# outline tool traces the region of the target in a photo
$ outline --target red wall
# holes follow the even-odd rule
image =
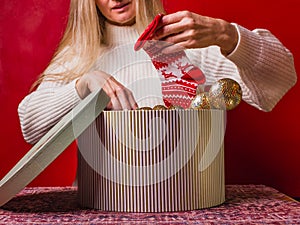
[[[43,71],[51,57],[64,29],[69,2],[64,0],[50,1],[30,1],[2,0],[0,7],[0,99],[1,103],[0,120],[1,127],[0,132],[1,143],[0,160],[0,178],[4,176],[12,167],[31,147],[22,140],[17,113],[17,107],[22,98],[27,94],[30,86],[34,81],[39,73]],[[225,139],[226,163],[226,183],[252,183],[269,185],[292,196],[300,196],[300,149],[299,145],[300,107],[298,98],[300,90],[298,83],[282,100],[272,112],[266,113],[260,111],[243,103],[235,110],[228,112],[227,134]],[[272,31],[293,53],[295,58],[296,70],[299,71],[300,63],[300,33],[298,23],[299,11],[298,0],[288,0],[276,2],[269,0],[255,0],[242,3],[236,0],[219,1],[213,0],[185,0],[183,5],[182,1],[164,0],[167,11],[171,12],[181,9],[188,9],[205,15],[222,18],[232,22],[236,22],[250,29],[258,28],[266,28]],[[76,167],[76,153],[74,145],[66,151],[31,184],[42,186],[70,185],[75,175]]]
[[[28,92],[30,87],[37,77],[45,68],[52,56],[55,48],[59,40],[64,29],[69,4],[66,0],[48,1],[32,1],[2,0],[0,7],[0,94],[1,109],[0,114],[0,122],[1,126],[0,131],[1,142],[0,159],[0,177],[3,177],[14,165],[31,147],[24,142],[19,126],[19,121],[17,113],[17,107],[19,103]],[[66,151],[44,172],[31,185],[66,185],[71,184],[74,178],[76,169],[76,152],[70,148]]]

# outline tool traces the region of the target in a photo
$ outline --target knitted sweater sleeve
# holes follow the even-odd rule
[[[239,25],[235,25],[239,34],[239,42],[237,47],[231,54],[226,57],[221,54],[218,47],[209,47],[205,49],[197,55],[196,50],[190,55],[195,64],[199,65],[206,75],[208,82],[214,82],[219,79],[227,77],[235,80],[240,83],[243,91],[243,100],[255,107],[264,111],[271,111],[274,107],[291,87],[296,83],[297,77],[294,65],[293,55],[276,37],[267,30],[263,29],[258,29],[251,31]]]
[[[21,102],[18,107],[18,111],[20,122],[21,128],[25,141],[32,144],[36,143],[45,133],[49,130],[66,114],[79,103],[80,99],[75,88],[76,79],[68,83],[50,81],[42,82],[36,90],[25,97]]]

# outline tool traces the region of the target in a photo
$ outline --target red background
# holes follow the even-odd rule
[[[1,104],[0,119],[0,136],[1,140],[0,161],[0,179],[4,176],[23,155],[32,147],[25,143],[21,134],[17,112],[17,105],[28,92],[31,85],[44,69],[51,58],[65,27],[69,2],[64,0],[48,1],[32,1],[2,0],[0,7],[0,100]],[[262,112],[244,103],[234,110],[228,113],[227,133],[225,139],[225,147],[226,183],[251,184],[263,184],[271,186],[291,196],[300,197],[300,172],[299,123],[300,107],[298,96],[300,91],[298,82],[287,94],[271,113]],[[269,0],[255,0],[243,2],[236,0],[219,1],[215,0],[187,0],[183,1],[163,0],[168,13],[181,9],[187,9],[204,15],[221,18],[240,24],[249,29],[260,28],[267,28],[281,40],[294,54],[296,70],[300,70],[300,34],[298,23],[299,11],[298,0],[288,0],[276,2]],[[70,185],[75,176],[76,166],[76,154],[75,145],[73,144],[39,176],[29,185],[34,186],[61,186]]]

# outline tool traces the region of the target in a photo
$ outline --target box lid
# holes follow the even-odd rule
[[[109,98],[103,90],[100,89],[94,92],[93,92],[83,100],[72,110],[68,113],[33,146],[24,156],[6,175],[0,182],[0,207],[11,199],[35,178],[69,146],[96,118],[105,108],[109,101]]]

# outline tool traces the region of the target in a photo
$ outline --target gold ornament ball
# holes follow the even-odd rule
[[[171,105],[171,107],[170,105],[168,109],[171,110],[180,110],[185,109],[183,107],[175,105]]]
[[[227,110],[231,110],[237,107],[240,103],[242,99],[242,90],[240,86],[236,81],[229,78],[225,78],[218,81],[214,84],[211,87],[209,91],[209,97],[211,101],[211,105],[213,108]]]
[[[197,94],[191,102],[190,107],[192,109],[210,109],[210,101],[208,95],[205,93],[199,93],[201,94]]]
[[[147,107],[141,107],[137,109],[139,110],[153,110],[151,109],[153,108],[149,107],[145,106]]]
[[[163,105],[157,105],[153,107],[153,110],[166,110],[167,108]]]

